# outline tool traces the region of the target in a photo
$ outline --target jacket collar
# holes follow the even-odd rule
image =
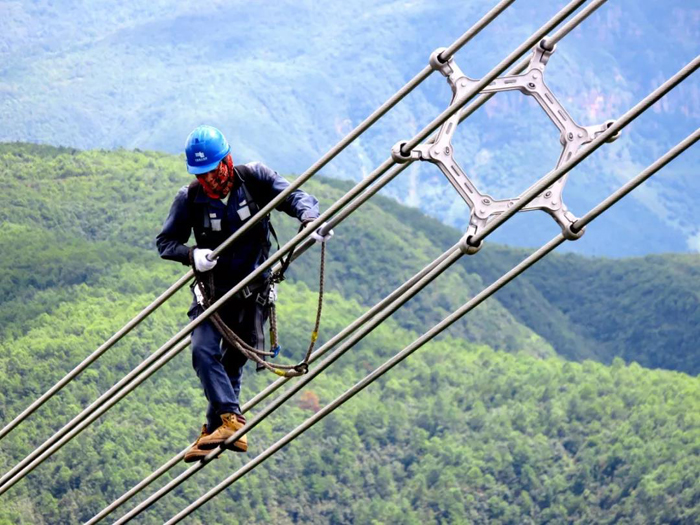
[[[214,199],[206,195],[201,185],[198,183],[196,193],[194,199],[193,199],[195,203],[201,204],[205,204],[222,207],[226,207],[223,202],[219,199]],[[230,198],[234,196],[237,193],[239,186],[237,183],[232,189],[230,194]]]
[[[201,185],[198,182],[196,186],[197,190],[194,200],[195,203],[204,204],[217,204],[225,208],[225,204],[218,199],[213,199],[206,195]],[[235,182],[229,195],[231,198],[239,192],[243,179],[237,165],[234,165],[234,172]]]

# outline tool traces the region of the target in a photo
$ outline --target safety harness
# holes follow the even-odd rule
[[[296,365],[274,364],[267,362],[266,358],[276,358],[282,350],[277,329],[276,286],[285,279],[285,272],[289,267],[293,258],[293,249],[282,262],[280,268],[259,285],[252,289],[247,285],[237,295],[244,299],[251,297],[255,291],[261,289],[255,300],[261,305],[269,308],[271,350],[261,350],[248,344],[228,326],[217,312],[211,314],[210,319],[228,345],[242,353],[247,358],[257,363],[257,370],[266,369],[282,377],[295,377],[308,373],[308,363],[318,337],[322,313],[324,291],[326,247],[324,242],[321,246],[318,305],[314,327],[304,359]],[[215,301],[215,285],[213,272],[199,272],[194,264],[192,248],[189,255],[195,278],[194,287],[198,288],[201,294],[203,308],[208,309]],[[251,211],[251,215],[255,215],[260,209],[247,188],[240,170],[236,168],[235,172]],[[197,216],[194,200],[199,182],[195,180],[188,188],[187,200],[191,218]],[[268,215],[267,219],[270,231],[279,249],[279,241],[275,230],[271,223]],[[203,217],[205,222],[209,217],[204,209]],[[299,231],[304,228],[306,224],[301,224]]]

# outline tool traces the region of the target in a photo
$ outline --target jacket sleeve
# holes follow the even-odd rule
[[[172,205],[168,216],[164,223],[162,230],[156,238],[156,245],[161,258],[180,262],[185,265],[190,265],[189,254],[190,248],[185,244],[189,239],[192,230],[187,201],[188,186],[184,186],[177,194]]]
[[[250,169],[256,179],[254,183],[255,187],[253,197],[260,194],[268,204],[273,199],[290,186],[289,182],[273,170],[260,163],[252,163],[247,165]],[[319,202],[315,197],[299,189],[297,189],[292,192],[278,205],[276,209],[296,218],[302,222],[313,220],[319,217]]]

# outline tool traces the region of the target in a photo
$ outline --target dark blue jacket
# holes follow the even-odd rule
[[[176,196],[162,230],[155,240],[161,258],[178,261],[186,265],[190,265],[188,241],[193,231],[197,247],[214,249],[242,226],[247,220],[289,186],[288,182],[274,171],[260,163],[235,166],[237,180],[226,204],[219,200],[208,197],[197,181],[180,189]],[[217,295],[221,295],[233,287],[267,259],[271,245],[269,238],[270,228],[269,218],[265,217],[219,255],[217,264],[213,270]],[[276,208],[303,222],[319,218],[318,199],[298,189],[289,194]],[[253,204],[248,201],[251,196]]]

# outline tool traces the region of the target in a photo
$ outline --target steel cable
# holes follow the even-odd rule
[[[700,55],[695,58],[660,86],[620,117],[609,127],[558,168],[551,171],[518,197],[516,202],[502,214],[495,217],[482,231],[475,234],[471,241],[474,245],[479,243],[525,206],[545,189],[562,177],[590,155],[616,133],[620,131],[660,99],[667,93],[693,73],[700,67]]]
[[[52,446],[108,399],[121,389],[127,387],[129,382],[169,350],[224,303],[306,239],[318,227],[324,235],[331,227],[326,222],[393,166],[395,162],[389,157],[377,169],[336,202],[307,228],[299,233],[253,272],[203,312],[199,317],[192,321],[154,353],[133,370],[116,385],[57,432],[0,479],[0,496],[59,448]],[[536,41],[586,0],[573,0],[553,18],[538,30],[528,41]],[[491,71],[490,75],[497,76],[510,64],[516,61],[523,53],[521,45],[516,52],[511,53],[497,68]],[[377,191],[391,180],[401,169],[391,171],[381,182],[380,186],[375,185]],[[471,89],[460,103],[460,107],[477,95],[476,87]],[[354,203],[343,211],[346,217],[362,203]],[[44,454],[51,447],[52,453]],[[446,115],[449,109],[442,113]]]
[[[214,257],[233,243],[274,209],[290,194],[318,172],[433,73],[433,69],[427,66],[416,75],[310,167],[291,183],[289,187],[272,200],[213,252]],[[0,441],[3,438],[120,340],[190,281],[194,276],[193,270],[189,270],[149,305],[133,318],[72,370],[0,430]],[[456,52],[512,4],[516,0],[502,0],[487,13],[455,42],[450,48]],[[444,51],[444,59],[448,60],[452,55]]]
[[[543,26],[536,35],[537,39],[532,36],[530,40],[536,41],[552,28],[556,24],[560,22],[564,17],[583,2],[573,2],[558,14],[559,15]],[[160,475],[169,469],[173,465],[177,463],[173,457],[167,464],[137,486],[140,489],[147,485]],[[517,58],[513,52],[509,57],[500,64],[498,68],[502,69],[513,63]],[[476,95],[476,88],[471,93],[464,97],[464,100],[461,102],[460,107]],[[134,495],[135,493],[133,488],[128,494],[126,498],[121,498],[115,502],[119,505]],[[341,215],[343,218],[353,211],[353,209],[345,209]],[[580,23],[593,9],[590,9],[586,15],[578,18],[576,23]],[[595,8],[605,2],[601,1],[596,3]],[[503,71],[491,72],[496,76]],[[516,53],[522,54],[520,48]],[[183,455],[184,451],[177,455],[179,456]],[[374,188],[375,191],[380,188]],[[569,24],[570,28],[573,25]]]
[[[598,5],[592,5],[587,8],[587,12],[583,12],[576,16],[580,19],[580,20],[584,18],[589,15],[592,10],[597,7],[604,2],[600,1],[602,2],[597,2]],[[674,86],[670,85],[676,80],[672,79],[665,85],[667,86],[662,86],[661,90],[669,89]],[[484,103],[483,102],[479,103],[477,102],[474,106],[472,110],[467,115],[471,113],[477,107]],[[694,70],[696,66],[691,63],[688,67],[690,71]],[[639,109],[645,103],[644,101],[634,109]],[[573,24],[569,23],[571,24],[567,24],[568,28],[567,32],[571,29]],[[490,96],[481,97],[481,99],[488,98],[492,95],[488,95]],[[621,123],[620,128],[627,124]],[[616,131],[614,130],[609,133],[612,134]],[[641,112],[642,111],[647,108],[641,108]],[[680,75],[684,75],[684,72],[681,72]],[[597,148],[596,145],[593,149]],[[561,28],[564,29],[566,28]],[[469,109],[471,108],[466,108]],[[602,144],[602,139],[601,142]]]
[[[622,116],[618,121],[605,132],[611,135],[622,129],[684,79],[697,69],[700,58],[696,58]],[[164,487],[124,516],[118,523],[124,523],[142,511],[163,496],[201,468],[201,466],[220,454],[220,448],[215,453],[210,455],[200,464],[187,471]],[[558,175],[561,176],[598,148],[605,142],[605,138],[592,142],[589,148],[581,151],[560,168],[551,173],[562,172]],[[249,424],[234,434],[228,441],[233,442],[250,430],[254,425]],[[495,220],[486,227],[479,242],[487,235],[493,232],[498,227]],[[540,192],[529,190],[524,194],[528,200],[518,203],[523,207]],[[547,179],[549,175],[542,178],[540,182]],[[499,223],[504,223],[507,218]],[[503,218],[499,215],[498,219]]]
[[[488,298],[566,241],[565,237],[560,233],[465,304],[371,373],[355,385],[275,443],[259,455],[180,512],[168,521],[165,525],[175,525],[205,503],[213,498],[247,473],[253,470],[271,456],[343,404],[351,398],[464,316]],[[575,223],[579,230],[594,220],[625,196],[700,139],[700,128],[626,184],[598,205]]]
[[[429,273],[448,256],[450,252],[446,252],[407,281],[332,338],[309,357],[309,364],[313,363],[329,350],[350,335]],[[189,445],[154,472],[91,519],[86,525],[91,525],[98,522],[134,496],[163,474],[179,463],[183,459],[186,452],[189,448]],[[280,378],[260,392],[252,399],[242,406],[242,414],[246,413],[286,383],[290,378]]]
[[[245,426],[233,436],[247,433],[263,421],[272,413],[339,358],[405,303],[436,278],[463,255],[461,249],[456,245],[441,255],[442,261],[419,281],[366,323],[306,375],[301,377],[291,388],[274,400],[258,414],[246,422]],[[226,445],[234,442],[229,438],[222,447],[216,448],[203,459],[189,468],[116,521],[115,525],[125,523],[130,520],[192,476],[223,453]]]
[[[573,17],[553,34],[545,39],[545,48],[550,49],[600,7],[608,1],[606,0],[595,0],[588,5]],[[460,111],[460,123],[470,116],[474,112],[482,106],[498,93],[494,92],[480,95],[476,100]],[[516,75],[526,70],[530,63],[530,58],[526,58],[508,71],[507,76]]]
[[[7,488],[3,487],[2,492],[0,492],[1,493],[5,491],[6,489]],[[613,130],[613,128],[610,129],[614,131],[610,131],[609,129],[611,135],[615,130]],[[483,231],[481,235],[483,239],[484,234]],[[646,108],[642,108],[640,112],[644,110]],[[211,307],[214,308],[217,306],[215,305]],[[622,127],[622,124],[619,124],[621,125],[617,127]],[[588,148],[591,149],[595,149],[593,148]],[[500,222],[504,222],[504,220]],[[464,97],[467,98],[468,100],[468,97]],[[697,67],[697,65],[694,66]],[[243,285],[244,284],[240,285],[243,286]],[[525,205],[524,203],[523,206]],[[319,221],[320,223],[320,218]],[[493,229],[495,229],[494,227]],[[222,299],[224,299],[223,297]],[[25,473],[26,475],[26,472]]]

